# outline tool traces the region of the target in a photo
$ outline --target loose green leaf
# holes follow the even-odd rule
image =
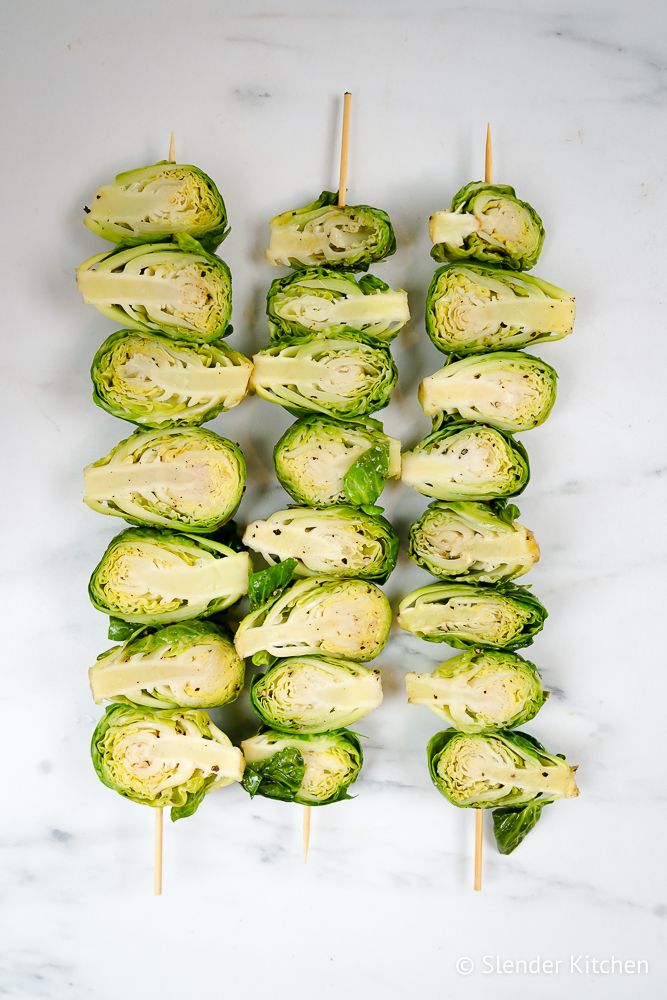
[[[262,571],[255,573],[251,573],[248,594],[250,607],[254,610],[278,597],[288,585],[292,578],[297,565],[297,560],[293,558],[288,558]]]
[[[354,506],[373,505],[383,489],[388,476],[389,468],[389,448],[387,442],[380,442],[373,445],[359,456],[346,472],[343,478],[343,487],[346,498]]]
[[[244,788],[252,798],[258,793],[266,797],[287,801],[293,801],[301,785],[305,771],[305,761],[300,751],[292,746],[279,751],[267,759],[247,765],[242,782]]]
[[[535,826],[540,819],[544,806],[551,803],[545,801],[535,800],[520,808],[505,807],[494,810],[492,814],[494,834],[499,852],[505,855],[512,853]]]

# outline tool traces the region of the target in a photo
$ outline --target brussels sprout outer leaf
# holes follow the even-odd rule
[[[389,467],[389,449],[386,443],[382,442],[374,445],[357,458],[344,475],[343,480],[343,488],[346,497],[351,504],[358,506],[373,505],[380,494],[388,477]]]
[[[115,641],[124,641],[130,638],[137,630],[137,624],[124,621],[121,619],[111,616],[109,617],[108,638]]]
[[[293,558],[288,558],[262,571],[250,574],[250,579],[248,595],[251,609],[254,610],[278,597],[288,585],[292,578],[298,561]]]
[[[512,853],[535,826],[541,817],[544,806],[550,804],[547,800],[536,800],[520,807],[502,807],[492,812],[494,834],[499,852],[505,855]]]
[[[248,764],[245,770],[242,785],[252,798],[259,793],[266,797],[290,802],[294,801],[300,787],[305,771],[305,762],[302,754],[295,747],[286,747],[265,760]]]

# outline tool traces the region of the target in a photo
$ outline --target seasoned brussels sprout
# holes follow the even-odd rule
[[[242,620],[235,637],[236,649],[242,657],[251,657],[257,665],[269,664],[277,657],[324,654],[344,657],[357,661],[370,660],[379,654],[387,641],[392,621],[391,607],[384,593],[373,583],[357,579],[340,580],[323,577],[315,577],[293,583],[276,599],[251,612]]]
[[[555,401],[557,374],[553,368],[540,359],[518,352],[498,352],[462,358],[447,365],[422,381],[419,390],[419,400],[426,415],[435,417],[434,428],[451,416],[471,421],[479,421],[509,432],[526,431],[542,424],[549,415]]]
[[[252,367],[250,360],[221,342],[210,344],[199,344],[171,339],[162,335],[121,330],[107,338],[96,353],[91,369],[94,402],[113,415],[147,428],[161,429],[169,427],[198,425],[235,406],[246,396]]]
[[[513,188],[507,185],[495,185],[480,181],[467,184],[453,197],[451,211],[439,211],[432,214],[429,220],[429,234],[434,245],[431,254],[438,261],[472,258],[484,262],[504,265],[508,268],[521,271],[532,268],[539,258],[544,238],[544,229],[540,217],[528,203],[518,199]]]
[[[321,733],[343,728],[363,717],[382,703],[382,689],[379,671],[369,669],[350,660],[334,657],[303,656],[280,660],[263,675],[255,677],[251,690],[251,701],[257,713],[266,725],[282,732]]]
[[[267,728],[256,736],[241,742],[246,763],[243,787],[253,797],[257,794],[269,798],[311,806],[321,806],[349,798],[348,788],[357,778],[363,762],[363,755],[359,739],[354,733],[344,730],[318,735],[286,734]]]
[[[307,339],[314,333],[330,336],[351,332],[364,334],[368,338],[385,343],[391,341],[410,318],[407,293],[401,289],[395,290],[375,276],[367,274],[357,280],[353,274],[334,271],[328,268],[309,268],[273,280],[267,296],[267,315],[272,340],[286,342]]]
[[[203,538],[154,528],[131,528],[122,532],[113,539],[93,573],[89,585],[89,597],[98,610],[127,622],[157,625],[186,620],[215,613],[229,607],[247,593],[251,564],[248,552],[237,552],[225,545]]]
[[[425,705],[449,725],[462,732],[475,733],[499,729],[511,729],[532,719],[540,709],[548,696],[542,686],[539,674],[535,666],[515,653],[473,648],[444,662],[431,673],[409,673],[404,676],[409,703]]]
[[[148,332],[157,331],[193,342],[212,342],[228,334],[231,314],[231,277],[228,266],[219,258],[206,252],[196,240],[180,234],[173,243],[148,243],[127,249],[116,249],[102,252],[84,261],[77,270],[77,284],[85,302],[94,305],[103,314],[125,327]]]
[[[365,205],[337,206],[337,193],[324,191],[316,201],[302,208],[277,215],[270,221],[270,239],[267,255],[268,263],[296,268],[322,266],[365,272],[372,263],[383,260],[395,252],[396,244],[394,233],[389,217],[385,212]]]
[[[175,233],[184,233],[198,239],[208,250],[213,251],[229,232],[224,202],[214,182],[197,167],[165,161],[123,172],[110,183],[99,188],[89,207],[85,206],[84,224],[101,237],[115,243],[131,245],[168,239]]]
[[[336,338],[324,339],[315,336],[298,343],[271,347],[260,352],[253,357],[254,367],[250,385],[255,392],[267,401],[281,405],[294,414],[314,412],[345,418],[363,417],[386,406],[397,379],[397,370],[387,348],[367,343],[348,334],[340,334]]]
[[[454,805],[460,807],[493,809],[494,832],[500,853],[510,854],[537,823],[544,806],[558,799],[576,797],[579,793],[574,776],[576,768],[570,766],[562,756],[549,753],[537,740],[525,733],[508,732],[465,734],[449,729],[435,735],[428,744],[427,755],[429,770],[435,787]]]
[[[134,802],[158,808],[171,807],[171,819],[175,820],[192,815],[198,808],[207,792],[242,779],[244,768],[243,753],[213,723],[205,711],[173,709],[169,711],[119,704],[109,706],[94,731],[91,744],[91,756],[96,773],[104,784]]]
[[[426,304],[426,330],[434,345],[444,353],[453,352],[460,355],[521,347],[541,342],[560,340],[572,333],[575,314],[575,298],[568,292],[539,278],[482,265],[463,264],[446,266],[436,270],[428,290]]]
[[[351,506],[335,506],[323,509],[313,509],[306,507],[294,507],[276,512],[265,519],[252,522],[246,529],[242,540],[247,547],[262,554],[271,565],[288,558],[297,559],[295,573],[299,576],[311,576],[322,575],[368,579],[384,582],[395,567],[399,543],[398,536],[388,521]]]
[[[399,605],[397,624],[403,629],[431,642],[446,642],[453,647],[466,648],[473,646],[504,650],[530,645],[535,634],[542,629],[547,613],[540,601],[524,588],[510,584],[494,587],[470,584],[436,583],[418,589],[407,595]]]
[[[137,431],[114,447],[106,456],[84,469],[85,503],[100,513],[122,517],[129,522],[179,528],[195,533],[213,533],[231,518],[238,507],[245,487],[246,467],[243,455],[236,444],[202,428],[179,428],[167,430]]]
[[[298,420],[285,432],[274,449],[274,463],[277,476],[284,489],[299,503],[314,506],[329,506],[341,503],[373,505],[384,488],[387,478],[399,478],[401,465],[400,441],[384,434],[380,423],[376,421],[343,422],[323,416],[312,415]]]
[[[507,505],[502,501],[492,501],[487,504],[467,502],[435,502],[430,505],[419,520],[410,528],[409,556],[435,576],[452,581],[494,583],[515,578],[526,573],[539,559],[540,551],[532,533],[516,521],[520,511],[513,505]]]
[[[401,477],[403,482],[425,495],[448,501],[483,500],[514,496],[522,492],[528,482],[530,474],[528,456],[522,445],[505,432],[489,426],[461,421],[452,421],[418,443],[413,450],[403,454]]]
[[[244,684],[245,662],[238,656],[231,638],[212,622],[195,620],[167,626],[160,629],[142,629],[121,646],[116,646],[101,654],[89,671],[91,690],[96,703],[108,701],[158,708],[207,708],[220,706],[236,700]]]

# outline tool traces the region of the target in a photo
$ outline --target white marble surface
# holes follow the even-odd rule
[[[499,0],[320,4],[303,0],[161,3],[7,0],[0,8],[0,68],[5,98],[2,120],[2,237],[3,568],[0,595],[3,618],[0,994],[13,1000],[214,997],[489,997],[658,998],[665,995],[665,820],[664,506],[665,253],[662,233],[667,205],[667,10],[651,0]],[[120,169],[164,156],[169,128],[175,129],[179,158],[202,164],[221,184],[234,228],[222,251],[235,275],[234,345],[248,353],[264,339],[263,295],[273,274],[260,258],[269,216],[335,185],[339,93],[354,91],[349,198],[385,207],[396,223],[399,251],[378,273],[409,288],[415,323],[395,349],[401,371],[400,396],[386,412],[386,427],[410,442],[427,430],[415,399],[416,382],[440,361],[422,331],[423,294],[432,270],[424,219],[465,181],[480,176],[484,122],[494,123],[497,179],[510,182],[544,214],[548,235],[537,273],[578,293],[579,315],[574,337],[539,350],[561,373],[559,401],[548,424],[526,436],[534,477],[521,502],[523,519],[538,535],[544,559],[529,580],[551,611],[546,629],[530,650],[556,694],[529,729],[580,764],[581,798],[555,806],[514,857],[500,858],[487,835],[484,893],[471,893],[472,814],[450,808],[428,783],[423,749],[438,720],[403,700],[404,669],[436,662],[450,650],[395,635],[383,656],[386,704],[359,727],[368,735],[367,762],[355,801],[314,812],[312,860],[300,862],[300,809],[246,797],[239,787],[209,797],[194,820],[166,827],[164,897],[151,896],[152,812],[127,803],[98,784],[86,748],[98,711],[90,702],[85,669],[106,643],[104,621],[86,601],[88,573],[120,524],[82,506],[80,469],[129,430],[91,404],[87,365],[111,324],[77,299],[73,268],[101,244],[80,225],[80,208],[98,184]],[[278,409],[254,399],[211,426],[240,439],[251,461],[252,484],[241,512],[246,519],[286,500],[269,479],[269,449],[287,420]],[[568,967],[569,955],[649,961],[649,975],[586,975]],[[565,960],[558,974],[483,973],[482,957]],[[389,495],[389,513],[403,526],[424,507],[422,500],[397,487]],[[425,577],[404,562],[387,587],[393,598]],[[252,726],[246,708],[225,713],[224,724],[237,739]],[[477,963],[468,978],[455,972],[461,955]]]

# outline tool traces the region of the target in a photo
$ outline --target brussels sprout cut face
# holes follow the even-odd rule
[[[360,332],[370,339],[390,342],[410,318],[407,295],[404,290],[392,290],[386,283],[371,275],[366,275],[358,280],[351,274],[333,271],[327,268],[309,268],[277,279],[271,284],[267,298],[267,314],[272,340],[292,341],[307,338],[314,333],[331,336],[349,332]]]
[[[314,412],[349,418],[362,417],[386,406],[397,379],[397,371],[388,349],[361,342],[348,334],[334,339],[311,338],[307,341],[267,349],[255,355],[251,387],[266,400],[283,406],[295,414]]]
[[[141,631],[121,646],[116,646],[102,654],[88,672],[95,703],[109,701],[158,708],[205,708],[216,707],[234,701],[242,690],[244,679],[244,661],[237,655],[232,639],[211,622],[193,621],[175,624],[155,631]]]
[[[269,729],[250,739],[243,741],[242,746],[246,762],[246,770],[243,783],[245,789],[253,796],[257,794],[265,797],[312,806],[324,805],[349,798],[347,789],[357,778],[363,762],[363,756],[359,740],[354,733],[341,730],[321,735],[288,735]]]
[[[489,504],[445,502],[434,502],[410,529],[409,553],[411,558],[435,576],[453,581],[493,583],[518,577],[529,571],[539,558],[539,548],[532,533],[515,520],[519,512],[513,505],[505,507],[501,500]]]
[[[430,773],[435,786],[453,804],[460,807],[489,808],[500,806],[517,806],[539,798],[546,803],[561,798],[577,797],[578,791],[574,777],[574,769],[563,759],[544,750],[539,743],[525,734],[506,732],[479,734],[465,734],[450,730],[435,735],[429,743],[427,753]]]
[[[540,217],[528,203],[518,199],[513,188],[506,185],[494,185],[483,182],[473,182],[463,187],[453,198],[451,211],[436,212],[429,218],[429,233],[434,246],[431,255],[438,261],[450,259],[473,258],[487,263],[502,264],[511,269],[522,270],[532,268],[539,257],[544,239],[544,229]]]
[[[513,653],[488,650],[471,649],[443,663],[431,673],[409,673],[404,676],[409,703],[425,705],[449,725],[462,732],[471,733],[515,727],[532,719],[542,706],[547,696],[543,689],[538,672],[534,665]]]
[[[243,539],[244,544],[253,550],[261,553],[271,565],[288,558],[297,559],[296,574],[302,576],[322,575],[373,579],[383,582],[394,568],[398,550],[398,535],[384,518],[372,516],[350,506],[336,506],[321,510],[306,508],[292,508],[276,512],[266,519],[253,522],[247,527]]]
[[[372,583],[356,579],[344,580],[316,577],[294,583],[274,601],[264,605],[243,618],[235,637],[236,648],[242,657],[253,657],[255,663],[266,664],[278,657],[324,654],[362,661],[373,659],[384,647],[390,631],[392,618],[390,605],[382,591]]]
[[[282,486],[297,502],[313,506],[328,506],[340,503],[358,503],[358,494],[363,493],[363,503],[373,504],[382,491],[386,479],[399,477],[401,465],[400,441],[384,434],[380,423],[342,422],[321,416],[309,416],[296,421],[285,433],[276,446],[274,452],[275,471]],[[385,463],[378,462],[378,455],[384,456]]]
[[[383,211],[363,205],[338,207],[336,193],[323,192],[316,201],[302,208],[273,217],[270,224],[270,241],[267,253],[268,263],[296,268],[325,266],[356,271],[365,270],[373,263],[384,259],[394,253],[396,248],[395,236],[388,215]]]
[[[401,478],[403,482],[425,495],[448,501],[483,500],[514,496],[521,493],[529,479],[528,457],[524,448],[507,434],[489,426],[455,421],[423,439],[412,451],[403,454]]]
[[[196,344],[174,340],[159,334],[150,334],[131,331],[120,331],[108,337],[96,354],[90,371],[94,387],[93,401],[113,415],[147,428],[163,429],[168,427],[198,425],[235,406],[245,397],[253,365],[246,357],[223,344]]]
[[[244,768],[243,755],[213,723],[205,712],[177,710],[166,711],[115,704],[110,706],[98,724],[92,737],[91,752],[94,767],[101,782],[132,801],[159,808],[171,806],[171,818],[175,820],[193,814],[208,791],[242,780]]]
[[[555,401],[557,374],[553,368],[538,358],[516,352],[498,352],[485,355],[468,357],[448,365],[421,382],[418,398],[426,415],[436,417],[438,422],[448,415],[471,421],[480,421],[506,431],[514,432],[527,431],[546,421]]]
[[[184,233],[196,238],[209,250],[214,250],[229,232],[224,201],[211,178],[194,166],[163,161],[155,164],[121,173],[109,184],[100,187],[93,201],[85,209],[84,224],[104,239],[127,245],[169,239],[174,233]]]
[[[207,539],[150,528],[127,529],[113,539],[92,575],[89,586],[89,595],[93,604],[98,610],[127,622],[156,625],[186,620],[224,610],[247,593],[251,564],[247,553],[238,553],[226,546]]]
[[[209,533],[216,530],[232,517],[240,502],[245,485],[246,469],[244,458],[238,446],[210,431],[197,428],[156,431],[138,431],[115,447],[107,456],[88,466],[84,469],[85,503],[98,512],[122,517],[131,522],[178,528],[197,533]]]
[[[520,347],[540,342],[559,340],[572,333],[575,314],[575,298],[566,291],[535,277],[478,265],[461,264],[439,268],[435,273],[427,294],[426,309],[426,330],[434,345],[444,353],[453,352],[459,355]]]
[[[348,660],[331,657],[304,656],[279,660],[265,675],[256,677],[251,690],[251,699],[254,708],[265,724],[283,732],[321,733],[344,728],[366,715],[382,703],[382,689],[379,671],[374,671]]]
[[[94,256],[83,262],[77,270],[77,284],[85,302],[94,305],[102,313],[123,326],[147,332],[162,331],[168,335],[196,342],[212,342],[227,334],[231,315],[231,277],[228,267],[222,260],[208,253],[194,240],[180,235],[173,244],[149,243],[127,249],[108,251]]]
[[[429,641],[444,642],[459,649],[474,646],[499,649],[514,649],[531,644],[536,633],[540,631],[548,612],[528,590],[508,584],[500,588],[451,583],[441,584],[437,583],[415,590],[404,598],[399,607],[398,623],[401,628]]]

